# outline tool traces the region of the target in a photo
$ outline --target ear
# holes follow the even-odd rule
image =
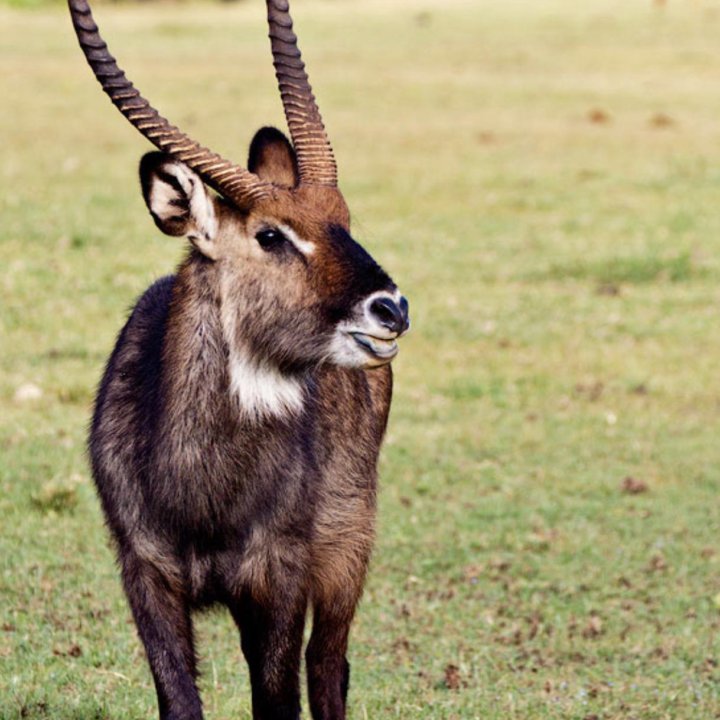
[[[218,259],[216,241],[218,226],[213,202],[200,178],[184,164],[160,152],[150,152],[143,157],[140,164],[140,176],[143,195],[147,206],[158,228],[166,234],[173,236],[185,236],[205,255],[213,259]]]
[[[257,175],[263,180],[279,185],[291,188],[298,184],[299,176],[295,152],[291,144],[284,134],[275,128],[271,127],[263,127],[255,135],[250,146],[248,162],[248,169]]]

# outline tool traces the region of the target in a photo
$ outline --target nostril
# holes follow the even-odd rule
[[[405,326],[405,315],[392,298],[386,297],[379,297],[372,301],[369,309],[371,314],[385,327],[395,332],[401,332]]]
[[[403,295],[400,299],[400,303],[399,305],[403,320],[403,331],[408,330],[410,326],[409,311],[409,304],[406,298]]]

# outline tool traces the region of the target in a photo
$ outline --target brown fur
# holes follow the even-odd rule
[[[253,718],[267,720],[299,718],[299,667],[306,608],[313,608],[313,630],[306,654],[311,712],[314,720],[343,720],[350,669],[345,658],[350,627],[363,586],[374,537],[377,459],[388,416],[393,382],[388,360],[361,349],[343,327],[400,335],[407,326],[407,314],[391,322],[375,314],[370,304],[377,295],[392,303],[398,295],[393,282],[349,236],[349,215],[337,189],[314,187],[287,188],[297,167],[288,142],[265,130],[254,141],[250,160],[257,173],[278,182],[278,196],[244,211],[208,194],[188,169],[156,153],[142,161],[143,189],[158,226],[174,235],[181,228],[195,245],[174,276],[157,282],[139,301],[118,340],[98,393],[90,440],[93,472],[109,527],[116,542],[125,590],[155,679],[160,715],[165,720],[198,720],[203,716],[197,688],[191,610],[217,603],[226,604],[238,625],[253,688]],[[283,226],[296,234],[296,240],[282,236]]]

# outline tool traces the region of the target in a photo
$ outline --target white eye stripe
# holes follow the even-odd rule
[[[277,227],[296,248],[300,252],[304,255],[308,256],[313,254],[315,250],[315,243],[301,239],[293,229],[284,224],[277,225]]]

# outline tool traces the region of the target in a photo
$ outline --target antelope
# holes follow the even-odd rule
[[[149,662],[162,720],[202,719],[192,624],[192,612],[217,604],[226,606],[237,624],[251,679],[253,716],[257,720],[298,719],[300,712],[300,672],[305,616],[312,610],[312,630],[305,654],[309,702],[314,720],[345,719],[350,669],[346,657],[350,628],[363,587],[374,537],[377,460],[388,417],[392,388],[391,360],[398,354],[397,339],[409,328],[408,303],[388,275],[351,236],[349,210],[338,188],[336,162],[299,53],[286,0],[266,0],[272,56],[291,139],[272,127],[260,128],[251,143],[246,168],[233,164],[194,141],[158,113],[124,75],[102,39],[86,0],[68,0],[74,28],[85,56],[111,103],[159,150],[145,155],[140,162],[140,184],[149,212],[162,233],[189,239],[188,251],[175,274],[156,281],[139,299],[119,335],[99,387],[88,441],[92,473],[118,559],[124,589]]]

